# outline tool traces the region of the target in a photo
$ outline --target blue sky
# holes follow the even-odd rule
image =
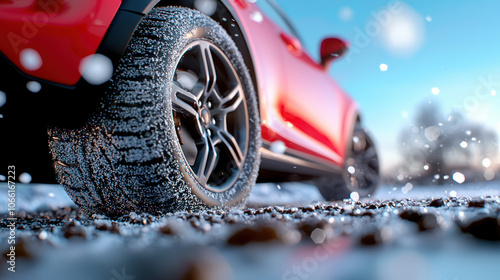
[[[459,109],[472,119],[483,122],[500,132],[500,1],[432,1],[428,0],[410,1],[310,0],[277,0],[293,21],[311,54],[315,57],[319,56],[319,45],[322,38],[329,36],[337,36],[351,42],[351,53],[333,65],[331,72],[336,81],[360,103],[365,123],[371,130],[381,151],[383,167],[388,168],[398,161],[399,133],[402,128],[411,124],[419,105],[425,102],[439,103],[446,113]],[[380,64],[388,65],[387,71],[381,71]],[[439,94],[433,94],[432,88],[439,88]],[[381,16],[389,13],[389,20]]]

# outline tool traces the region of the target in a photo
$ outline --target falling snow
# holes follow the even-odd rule
[[[323,243],[325,241],[326,237],[326,233],[323,229],[319,228],[317,228],[313,230],[311,234],[311,239],[312,239],[314,243],[319,244]]]
[[[345,22],[351,21],[353,18],[354,14],[353,10],[349,7],[347,6],[343,6],[339,11],[338,15],[341,20]]]
[[[429,126],[431,127],[426,128],[424,134],[427,139],[432,142],[437,140],[438,139],[440,135],[440,131],[438,127],[434,126]]]
[[[35,71],[41,68],[41,67],[43,63],[42,59],[40,55],[36,50],[29,48],[25,49],[23,49],[20,53],[20,61],[22,66],[26,69],[30,71]]]
[[[6,94],[2,91],[0,91],[0,107],[1,107],[6,103],[7,99]]]
[[[468,143],[466,141],[462,141],[460,144],[461,147],[463,148],[467,148],[468,147]]]
[[[209,16],[211,16],[216,12],[217,8],[217,1],[215,0],[195,0],[194,3],[194,7],[201,12]]]
[[[491,166],[491,160],[488,158],[484,158],[482,161],[482,165],[487,168]]]
[[[113,65],[111,60],[107,57],[101,54],[95,54],[86,57],[81,61],[80,65],[79,70],[83,78],[89,83],[93,85],[99,85],[104,83],[110,80],[113,74]]]
[[[347,170],[350,174],[354,174],[356,171],[355,167],[351,166],[350,165],[347,169]]]
[[[42,87],[40,83],[35,81],[31,81],[26,84],[26,88],[30,91],[34,93],[38,93],[41,89]]]
[[[286,153],[285,152],[287,148],[285,143],[279,140],[272,142],[270,146],[270,150],[275,153],[280,154]]]
[[[28,173],[25,172],[21,174],[20,175],[18,179],[21,183],[27,184],[31,182],[32,180],[32,176]]]
[[[463,174],[459,172],[455,172],[452,177],[453,180],[460,184],[461,184],[465,182],[465,178],[464,174]]]
[[[360,197],[359,193],[357,192],[351,192],[350,197],[353,201],[359,201]]]
[[[487,169],[486,171],[485,169],[483,176],[486,179],[484,180],[490,181],[494,179],[495,177],[495,172],[493,170]]]
[[[385,24],[382,34],[382,41],[387,49],[396,55],[405,56],[410,56],[421,48],[425,35],[425,29],[424,20],[420,14],[407,4],[400,3],[400,11],[391,15],[391,20],[388,21],[388,24]]]
[[[258,23],[261,23],[262,22],[264,18],[262,14],[258,11],[254,11],[250,14],[250,18],[254,21]]]

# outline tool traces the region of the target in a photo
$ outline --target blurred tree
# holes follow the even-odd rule
[[[483,124],[468,119],[460,112],[453,112],[447,117],[443,114],[440,107],[435,104],[426,103],[421,105],[413,123],[401,131],[401,153],[405,161],[403,168],[400,172],[413,177],[428,178],[434,179],[439,183],[443,183],[443,176],[448,175],[454,169],[479,169],[485,158],[492,159],[496,157],[498,152],[498,138],[496,132]]]

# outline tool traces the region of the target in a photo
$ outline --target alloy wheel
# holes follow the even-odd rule
[[[230,188],[236,181],[242,169],[248,152],[249,126],[248,110],[242,85],[234,68],[225,53],[212,43],[205,40],[195,40],[185,48],[176,68],[172,88],[172,113],[174,118],[177,135],[184,157],[197,181],[204,187],[214,192],[222,192]]]

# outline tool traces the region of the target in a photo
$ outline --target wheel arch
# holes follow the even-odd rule
[[[184,7],[192,9],[196,9],[195,4],[195,0],[123,0],[119,10],[120,12],[129,14],[128,24],[125,26],[122,24],[115,24],[117,28],[111,27],[106,37],[101,46],[101,52],[109,56],[116,63],[124,52],[136,28],[140,21],[149,11],[155,7],[175,6]],[[232,38],[239,50],[250,73],[253,84],[258,97],[258,82],[255,73],[255,69],[250,49],[248,43],[247,36],[242,27],[241,23],[228,0],[216,0],[218,5],[215,13],[210,17],[220,24]],[[117,36],[120,40],[116,40]]]
[[[359,106],[356,102],[351,102],[351,105],[346,108],[344,119],[344,138],[346,143],[344,153],[344,160],[349,156],[352,145],[352,139],[356,126],[362,124],[362,118]]]

